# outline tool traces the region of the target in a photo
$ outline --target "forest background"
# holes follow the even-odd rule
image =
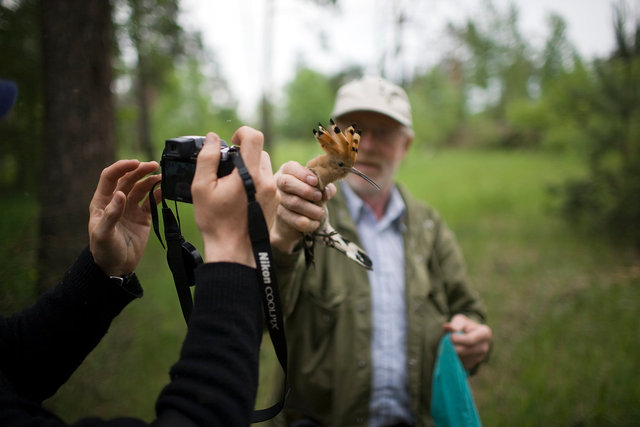
[[[408,71],[395,80],[410,92],[417,138],[400,172],[400,181],[442,213],[462,244],[475,286],[485,299],[496,340],[491,361],[471,381],[481,417],[486,425],[635,425],[640,417],[639,358],[640,240],[640,22],[624,1],[612,2],[615,48],[607,55],[585,61],[566,37],[566,22],[559,14],[548,17],[549,37],[541,48],[532,45],[519,29],[517,8],[499,9],[486,0],[483,14],[461,23],[450,23],[444,36],[453,48],[429,69]],[[328,119],[336,89],[344,82],[365,72],[360,64],[348,64],[330,76],[301,64],[277,104],[266,90],[253,122],[244,121],[212,52],[205,50],[199,34],[181,26],[179,0],[47,1],[0,1],[0,77],[18,82],[19,99],[11,114],[0,123],[0,272],[2,279],[0,312],[7,314],[32,302],[44,290],[53,285],[87,242],[87,206],[102,168],[117,158],[159,159],[165,138],[214,130],[227,139],[241,123],[262,129],[275,168],[288,159],[304,162],[319,152],[310,128]],[[168,379],[168,369],[177,358],[185,329],[162,248],[152,235],[138,273],[147,292],[115,321],[109,334],[56,396],[44,403],[70,422],[87,415],[153,417],[153,402]],[[185,237],[200,248],[189,205],[179,205]],[[270,370],[262,370],[262,382],[278,381]],[[402,9],[393,18],[399,32],[404,24]],[[315,1],[328,9],[339,6],[340,1]],[[265,340],[265,362],[269,362],[269,342]]]

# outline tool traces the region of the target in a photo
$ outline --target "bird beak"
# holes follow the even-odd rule
[[[373,180],[363,173],[355,168],[356,167],[353,167],[348,171],[360,177],[369,183],[373,186],[378,190],[382,189],[373,181]]]

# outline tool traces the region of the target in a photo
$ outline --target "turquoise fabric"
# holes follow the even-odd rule
[[[481,422],[467,378],[467,373],[461,363],[451,340],[450,334],[446,334],[439,343],[438,354],[434,371],[432,390],[431,413],[436,427],[481,427]]]

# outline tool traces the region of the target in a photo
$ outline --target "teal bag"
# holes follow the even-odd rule
[[[451,340],[450,334],[448,333],[441,339],[438,350],[438,355],[434,369],[432,389],[431,414],[436,427],[481,427],[481,422],[467,378],[468,374],[462,365]]]

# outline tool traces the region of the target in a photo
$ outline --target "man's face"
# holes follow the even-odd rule
[[[365,111],[349,113],[341,116],[336,121],[342,130],[355,122],[357,128],[362,131],[355,167],[376,182],[382,188],[382,194],[386,194],[393,184],[398,166],[404,158],[410,145],[412,139],[407,130],[403,125],[385,115]],[[361,196],[374,195],[379,192],[373,186],[354,174],[349,174],[346,179],[353,190]]]

